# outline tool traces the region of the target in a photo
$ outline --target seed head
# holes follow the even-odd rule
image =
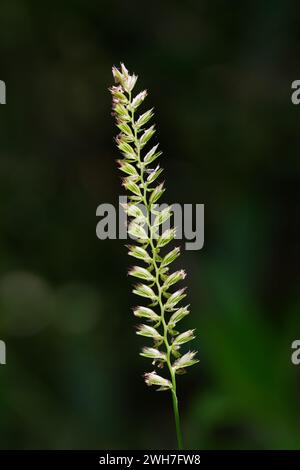
[[[185,368],[196,363],[195,352],[191,352],[181,355],[179,351],[184,344],[195,338],[194,329],[180,333],[174,329],[183,318],[189,314],[188,306],[180,307],[180,303],[186,296],[184,288],[170,292],[173,286],[185,279],[187,273],[182,269],[170,273],[170,265],[181,255],[178,246],[168,251],[165,247],[175,239],[176,231],[174,227],[167,229],[160,233],[160,227],[172,217],[172,207],[168,206],[162,210],[157,210],[158,202],[166,190],[163,182],[158,181],[163,170],[159,164],[151,165],[163,154],[158,149],[158,143],[145,151],[144,147],[149,145],[155,133],[155,124],[145,127],[154,116],[153,107],[139,115],[139,107],[145,103],[148,94],[146,90],[132,94],[137,81],[137,76],[130,73],[122,62],[119,68],[113,66],[112,71],[115,83],[110,89],[112,96],[112,107],[118,129],[116,144],[123,157],[117,163],[123,175],[122,184],[129,193],[128,203],[121,206],[130,219],[128,226],[128,234],[137,241],[128,247],[130,256],[144,263],[143,266],[134,266],[130,268],[128,274],[141,280],[143,282],[134,286],[133,293],[143,298],[149,305],[135,307],[133,311],[135,316],[151,324],[142,324],[137,327],[137,334],[146,338],[145,340],[152,341],[152,346],[143,347],[140,355],[152,360],[154,366],[168,368],[170,380],[160,376],[155,371],[145,374],[146,385],[155,385],[160,390],[173,390],[175,374],[183,373]]]

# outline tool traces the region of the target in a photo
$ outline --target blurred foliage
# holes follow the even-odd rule
[[[299,299],[299,160],[297,156],[299,109],[290,102],[290,83],[298,78],[300,34],[295,1],[240,2],[230,6],[224,1],[166,1],[144,5],[139,2],[71,1],[2,0],[0,20],[1,77],[7,83],[7,105],[0,108],[0,337],[7,342],[7,365],[0,368],[0,448],[173,448],[175,440],[170,398],[146,388],[141,377],[148,364],[138,356],[139,340],[134,334],[135,321],[129,310],[136,301],[130,294],[126,271],[129,262],[122,241],[101,241],[96,239],[96,207],[103,202],[117,203],[121,188],[114,161],[116,154],[112,141],[114,131],[110,113],[111,65],[122,60],[140,76],[141,84],[150,90],[149,102],[155,109],[167,178],[167,202],[205,203],[205,247],[199,252],[186,252],[180,261],[189,273],[189,293],[193,313],[185,324],[199,330],[195,348],[200,348],[200,365],[179,381],[179,394],[187,446],[194,448],[300,448],[299,391],[300,370],[290,363],[290,345],[300,334]]]

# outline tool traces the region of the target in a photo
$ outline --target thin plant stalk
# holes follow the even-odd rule
[[[136,334],[152,339],[154,347],[144,347],[140,355],[151,359],[154,366],[167,369],[169,378],[161,377],[155,370],[144,375],[146,384],[157,386],[159,391],[171,390],[178,448],[183,448],[176,384],[176,376],[185,372],[186,368],[198,362],[193,350],[182,355],[180,351],[181,346],[195,338],[193,329],[180,334],[175,328],[176,324],[189,314],[189,306],[179,307],[178,304],[186,297],[185,288],[172,292],[173,286],[185,278],[187,274],[182,270],[170,273],[170,264],[181,254],[178,247],[164,254],[165,247],[175,238],[175,228],[163,230],[164,223],[171,219],[172,211],[170,205],[161,210],[157,210],[157,202],[165,190],[162,183],[157,185],[156,181],[163,170],[158,166],[154,167],[150,166],[161,154],[156,145],[145,152],[145,147],[155,133],[154,126],[144,127],[153,116],[153,109],[137,116],[137,110],[146,98],[148,92],[142,91],[133,97],[132,92],[138,77],[130,74],[123,63],[120,69],[113,67],[113,75],[117,85],[110,88],[113,99],[113,114],[120,132],[116,138],[117,145],[123,156],[122,160],[118,161],[120,170],[127,175],[123,178],[123,186],[130,192],[129,203],[122,206],[131,220],[128,227],[129,234],[138,244],[129,246],[129,255],[145,263],[147,267],[133,266],[128,273],[144,282],[135,286],[133,292],[139,296],[148,299],[150,305],[134,307],[134,315],[148,322],[139,326]]]
[[[172,394],[172,399],[174,416],[175,420],[176,432],[178,449],[181,450],[183,449],[183,441],[181,429],[180,418],[178,406],[178,401],[176,391],[176,380],[174,377],[174,382],[172,377],[173,388],[171,392]]]

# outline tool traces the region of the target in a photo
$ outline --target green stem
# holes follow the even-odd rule
[[[150,208],[147,199],[147,191],[144,179],[144,169],[141,161],[140,146],[138,141],[137,130],[134,119],[134,111],[132,111],[131,122],[134,131],[135,143],[137,154],[138,163],[140,167],[140,174],[143,191],[143,202],[147,210],[147,223],[150,233],[150,238],[149,238],[152,254],[153,264],[155,271],[155,281],[158,291],[158,301],[160,308],[161,321],[163,328],[163,339],[166,349],[166,362],[171,377],[172,385],[171,392],[172,396],[173,410],[175,421],[177,439],[178,449],[183,450],[183,443],[180,423],[180,419],[178,405],[178,400],[176,390],[176,375],[172,368],[171,359],[171,346],[168,340],[168,328],[165,319],[165,310],[162,298],[162,289],[160,283],[160,278],[159,269],[155,257],[157,252],[153,240],[153,234],[150,217]],[[129,101],[131,101],[131,92],[129,95]]]
[[[171,394],[172,392],[173,410],[175,419],[176,431],[177,437],[178,449],[181,450],[183,449],[183,443],[181,429],[180,423],[180,419],[178,405],[178,401],[176,393],[176,392],[173,387]],[[175,388],[176,390],[176,385]]]

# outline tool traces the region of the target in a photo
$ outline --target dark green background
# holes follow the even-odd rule
[[[128,258],[122,241],[101,241],[96,238],[96,207],[103,202],[117,203],[118,194],[123,194],[114,159],[118,156],[112,139],[116,132],[110,113],[111,66],[122,61],[140,76],[139,86],[149,90],[148,105],[155,108],[168,190],[165,202],[205,203],[205,246],[200,252],[186,251],[179,261],[186,270],[192,314],[184,325],[198,328],[195,343],[201,362],[177,381],[186,446],[192,448],[300,449],[300,367],[290,364],[291,342],[300,337],[299,296],[299,136],[300,108],[291,104],[291,81],[300,79],[299,60],[300,32],[297,2],[276,0],[236,2],[203,0],[199,1],[123,2],[75,0],[71,1],[0,1],[0,79],[7,81],[7,104],[0,107],[0,335],[7,345],[7,365],[0,367],[0,448],[171,448],[176,446],[170,398],[167,393],[156,393],[143,384],[142,373],[152,366],[137,354],[143,342],[135,336],[131,306],[138,302],[130,293],[130,281],[126,275]]]

